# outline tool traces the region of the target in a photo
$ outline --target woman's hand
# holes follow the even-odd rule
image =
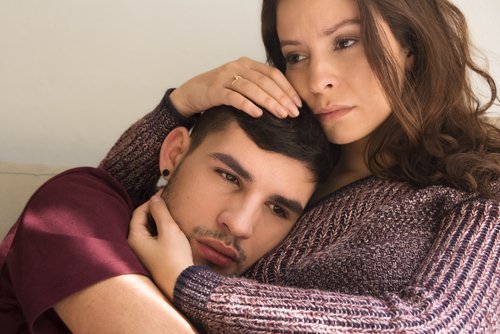
[[[244,57],[192,78],[173,91],[170,96],[171,101],[179,113],[188,117],[218,105],[230,105],[255,117],[261,116],[262,111],[257,105],[261,106],[278,117],[283,118],[290,116],[294,117],[299,114],[298,107],[302,106],[299,96],[285,77],[278,69]]]
[[[128,243],[141,261],[151,274],[156,284],[167,296],[171,301],[173,298],[173,292],[177,278],[182,272],[185,269],[193,264],[192,251],[188,240],[171,216],[167,207],[159,192],[153,196],[150,200],[136,209],[133,214],[130,225],[130,230],[128,238]],[[147,228],[148,214],[150,214],[156,223],[158,233],[157,237],[152,237]]]

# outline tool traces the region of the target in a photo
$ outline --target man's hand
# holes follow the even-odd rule
[[[147,202],[135,210],[130,225],[130,230],[128,238],[128,243],[141,261],[151,274],[155,282],[158,286],[167,296],[171,300],[173,300],[173,291],[178,277],[185,269],[193,264],[193,260],[191,248],[188,240],[171,216],[169,211],[163,199],[157,193]],[[148,215],[151,215],[156,223],[158,234],[156,237],[151,236],[147,228]]]

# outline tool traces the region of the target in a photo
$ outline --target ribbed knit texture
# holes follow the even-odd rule
[[[499,333],[500,274],[497,268],[500,255],[500,205],[498,201],[479,198],[450,188],[437,186],[417,190],[407,184],[367,177],[339,190],[312,206],[277,249],[257,263],[246,275],[249,279],[224,277],[197,266],[190,267],[181,274],[175,288],[174,303],[195,324],[210,333],[362,333]],[[157,157],[159,146],[166,132],[182,120],[165,99],[159,107],[127,132],[103,163],[104,168],[120,165],[124,168],[118,176],[110,170],[127,188],[136,201],[147,192],[140,189],[153,189],[158,177]],[[157,131],[159,121],[163,123],[162,134],[141,138],[137,131],[148,133]],[[132,150],[141,160],[132,159],[128,156]],[[500,190],[497,182],[493,189]]]

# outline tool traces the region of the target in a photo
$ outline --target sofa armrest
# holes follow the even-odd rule
[[[66,169],[66,167],[6,162],[0,161],[0,240],[3,238],[10,228],[17,220],[27,202],[36,189],[48,179]]]

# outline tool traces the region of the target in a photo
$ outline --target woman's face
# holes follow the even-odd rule
[[[277,29],[282,52],[287,62],[286,76],[302,98],[318,117],[330,141],[337,144],[347,144],[355,142],[366,137],[384,121],[392,113],[379,81],[369,65],[361,38],[361,26],[359,9],[355,0],[280,0],[277,9]],[[386,46],[392,53],[401,69],[402,74],[407,60],[407,52],[397,41],[385,22],[380,21],[382,35],[386,36]]]

